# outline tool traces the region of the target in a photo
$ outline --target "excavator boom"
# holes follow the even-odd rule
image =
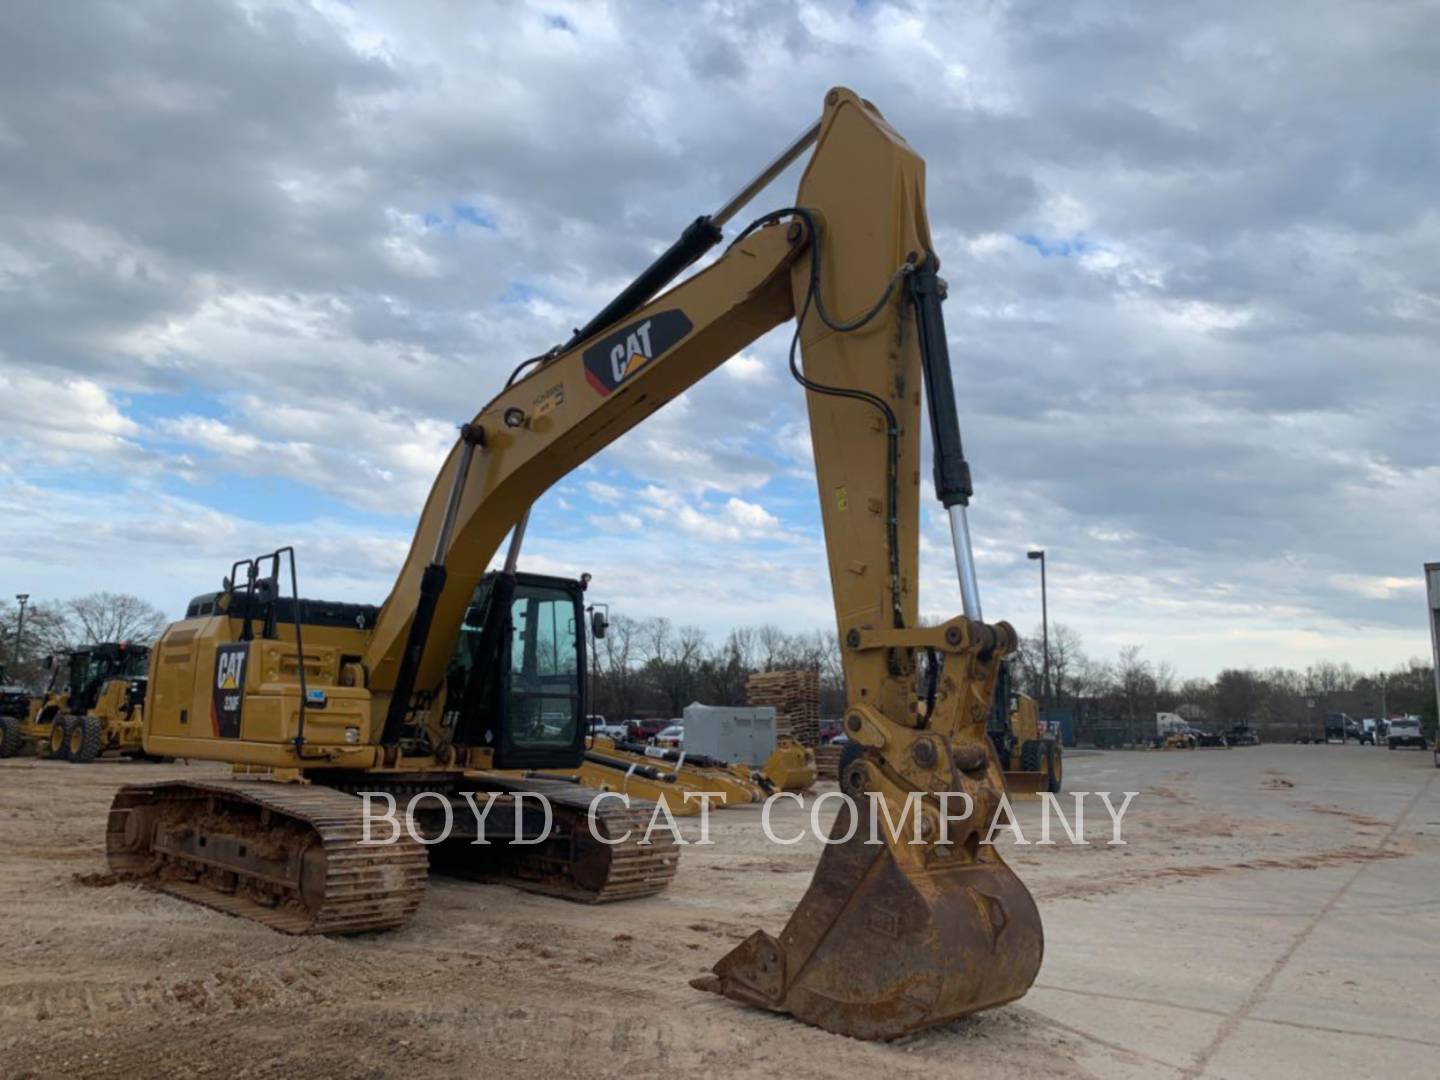
[[[1004,793],[1001,773],[984,730],[998,665],[1016,641],[1009,626],[982,624],[964,509],[970,494],[939,307],[944,291],[925,213],[923,162],[869,103],[839,88],[828,93],[822,119],[796,143],[816,142],[793,209],[761,218],[709,269],[575,345],[502,393],[473,422],[486,431],[485,462],[450,516],[435,513],[466,452],[460,447],[438,481],[400,585],[383,612],[368,654],[380,688],[393,670],[408,684],[400,645],[417,610],[424,552],[445,550],[445,562],[482,568],[547,487],[771,327],[798,318],[791,368],[805,389],[848,699],[847,731],[867,749],[840,779],[864,809],[877,798],[899,819],[917,794],[925,842],[865,843],[870,833],[842,811],[827,847],[810,890],[778,939],[760,931],[719,963],[700,986],[859,1038],[894,1036],[1019,997],[1036,977],[1043,947],[1038,913],[1028,892],[992,847],[980,843]],[[935,631],[918,628],[919,445],[921,388],[929,392],[936,490],[954,525],[964,615]],[[473,582],[462,577],[439,594],[433,625],[454,626]],[[449,644],[444,637],[411,656],[419,686],[432,684]],[[974,811],[957,836],[944,818],[947,793],[967,794]],[[917,711],[917,655],[928,653],[932,680]]]

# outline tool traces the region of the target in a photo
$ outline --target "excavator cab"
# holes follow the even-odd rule
[[[486,575],[477,586],[465,614],[447,672],[447,701],[459,706],[450,710],[457,744],[492,748],[495,768],[571,768],[583,761],[585,736],[583,688],[585,684],[584,597],[582,582],[537,574],[496,572]]]

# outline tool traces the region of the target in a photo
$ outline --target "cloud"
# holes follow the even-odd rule
[[[78,589],[100,550],[75,491],[104,489],[104,571],[171,595],[175,573],[209,582],[246,544],[304,543],[321,581],[378,599],[454,434],[521,360],[565,339],[700,213],[716,207],[813,117],[836,72],[847,72],[927,160],[929,212],[951,295],[946,311],[960,412],[978,489],[972,513],[987,613],[1028,627],[1037,608],[1028,544],[1050,551],[1052,612],[1102,651],[1135,639],[1190,673],[1229,663],[1301,661],[1322,652],[1371,663],[1426,650],[1413,582],[1440,527],[1432,387],[1440,316],[1435,124],[1437,11],[1430,5],[1193,5],[1132,12],[1104,3],[781,5],[574,4],[469,6],[197,1],[173,6],[101,5],[77,22],[57,5],[30,5],[8,17],[0,54],[0,473],[13,514],[7,571]],[[580,550],[620,608],[710,625],[770,618],[809,628],[831,619],[804,396],[784,368],[788,331],[781,327],[616,442],[542,504],[526,552],[557,571]],[[926,611],[954,612],[954,571],[942,515],[926,511],[922,560]],[[678,41],[671,64],[644,65],[642,42]],[[751,210],[789,203],[794,167]],[[364,551],[365,571],[346,576],[344,553]]]

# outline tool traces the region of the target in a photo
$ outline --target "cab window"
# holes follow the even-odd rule
[[[575,599],[568,591],[537,586],[522,586],[511,607],[511,657],[507,717],[512,741],[517,747],[569,746],[576,740],[580,709],[579,654]]]

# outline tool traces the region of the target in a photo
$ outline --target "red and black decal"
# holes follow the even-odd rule
[[[689,334],[694,326],[682,310],[674,309],[657,313],[616,330],[585,350],[582,355],[587,381],[601,396],[607,396],[646,364],[658,358]]]
[[[249,643],[224,644],[217,648],[211,712],[213,734],[219,738],[239,738]]]

